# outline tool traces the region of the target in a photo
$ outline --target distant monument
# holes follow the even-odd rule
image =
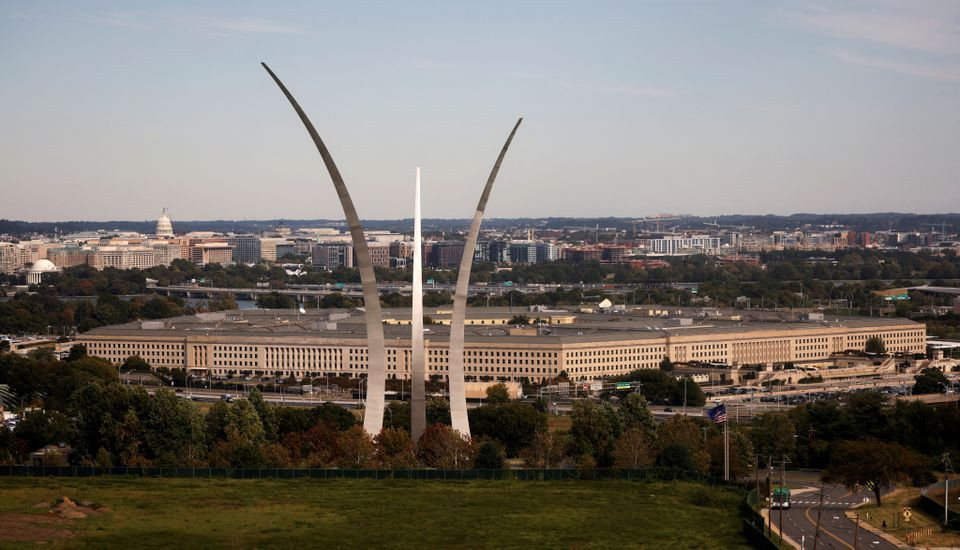
[[[172,222],[167,208],[163,208],[161,216],[158,218],[155,233],[156,237],[167,238],[173,238],[174,234],[172,226]]]
[[[341,175],[330,154],[312,123],[289,91],[269,67],[264,63],[261,63],[284,94],[306,128],[324,162],[340,200],[351,235],[362,283],[368,346],[368,370],[365,411],[363,425],[365,431],[372,436],[378,435],[382,429],[385,403],[386,358],[380,301],[375,274],[361,224],[354,205]]]

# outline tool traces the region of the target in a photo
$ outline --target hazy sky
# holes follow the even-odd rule
[[[666,211],[698,214],[885,211],[940,212],[960,210],[960,0],[784,1],[382,2],[58,2],[0,0],[0,218],[35,220],[155,219],[165,205],[176,219],[342,218],[342,213],[321,160],[289,105],[258,63],[265,60],[288,85],[319,129],[346,179],[362,218],[410,217],[415,166],[423,166],[425,217],[470,217],[492,163],[516,117],[525,117],[493,192],[487,216],[636,216]]]

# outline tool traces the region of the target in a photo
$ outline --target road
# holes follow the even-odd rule
[[[820,485],[812,482],[790,480],[788,475],[787,483],[790,487],[799,488],[792,491],[791,508],[782,511],[783,525],[783,533],[808,550],[813,548],[818,512],[820,516],[820,527],[817,548],[830,549],[847,549],[851,550],[870,549],[895,550],[896,546],[862,528],[858,530],[854,521],[846,517],[845,511],[862,502],[865,497],[873,498],[868,491],[851,492],[842,486],[832,485],[824,485],[823,505],[819,510],[820,498]],[[772,524],[772,534],[775,539],[779,533],[781,510],[775,509],[771,512]],[[865,509],[863,513],[868,513],[870,509]]]

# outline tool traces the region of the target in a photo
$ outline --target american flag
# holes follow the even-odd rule
[[[727,420],[727,414],[725,404],[721,404],[713,408],[708,411],[708,416],[714,423],[719,424],[725,423]]]

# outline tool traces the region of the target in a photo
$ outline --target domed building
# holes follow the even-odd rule
[[[164,208],[160,217],[157,222],[156,231],[155,233],[157,237],[166,238],[170,238],[174,237],[171,219],[169,215],[169,211],[165,208]]]
[[[58,268],[50,260],[44,259],[40,259],[25,269],[27,282],[29,284],[39,284],[42,282],[44,274],[57,272]]]

